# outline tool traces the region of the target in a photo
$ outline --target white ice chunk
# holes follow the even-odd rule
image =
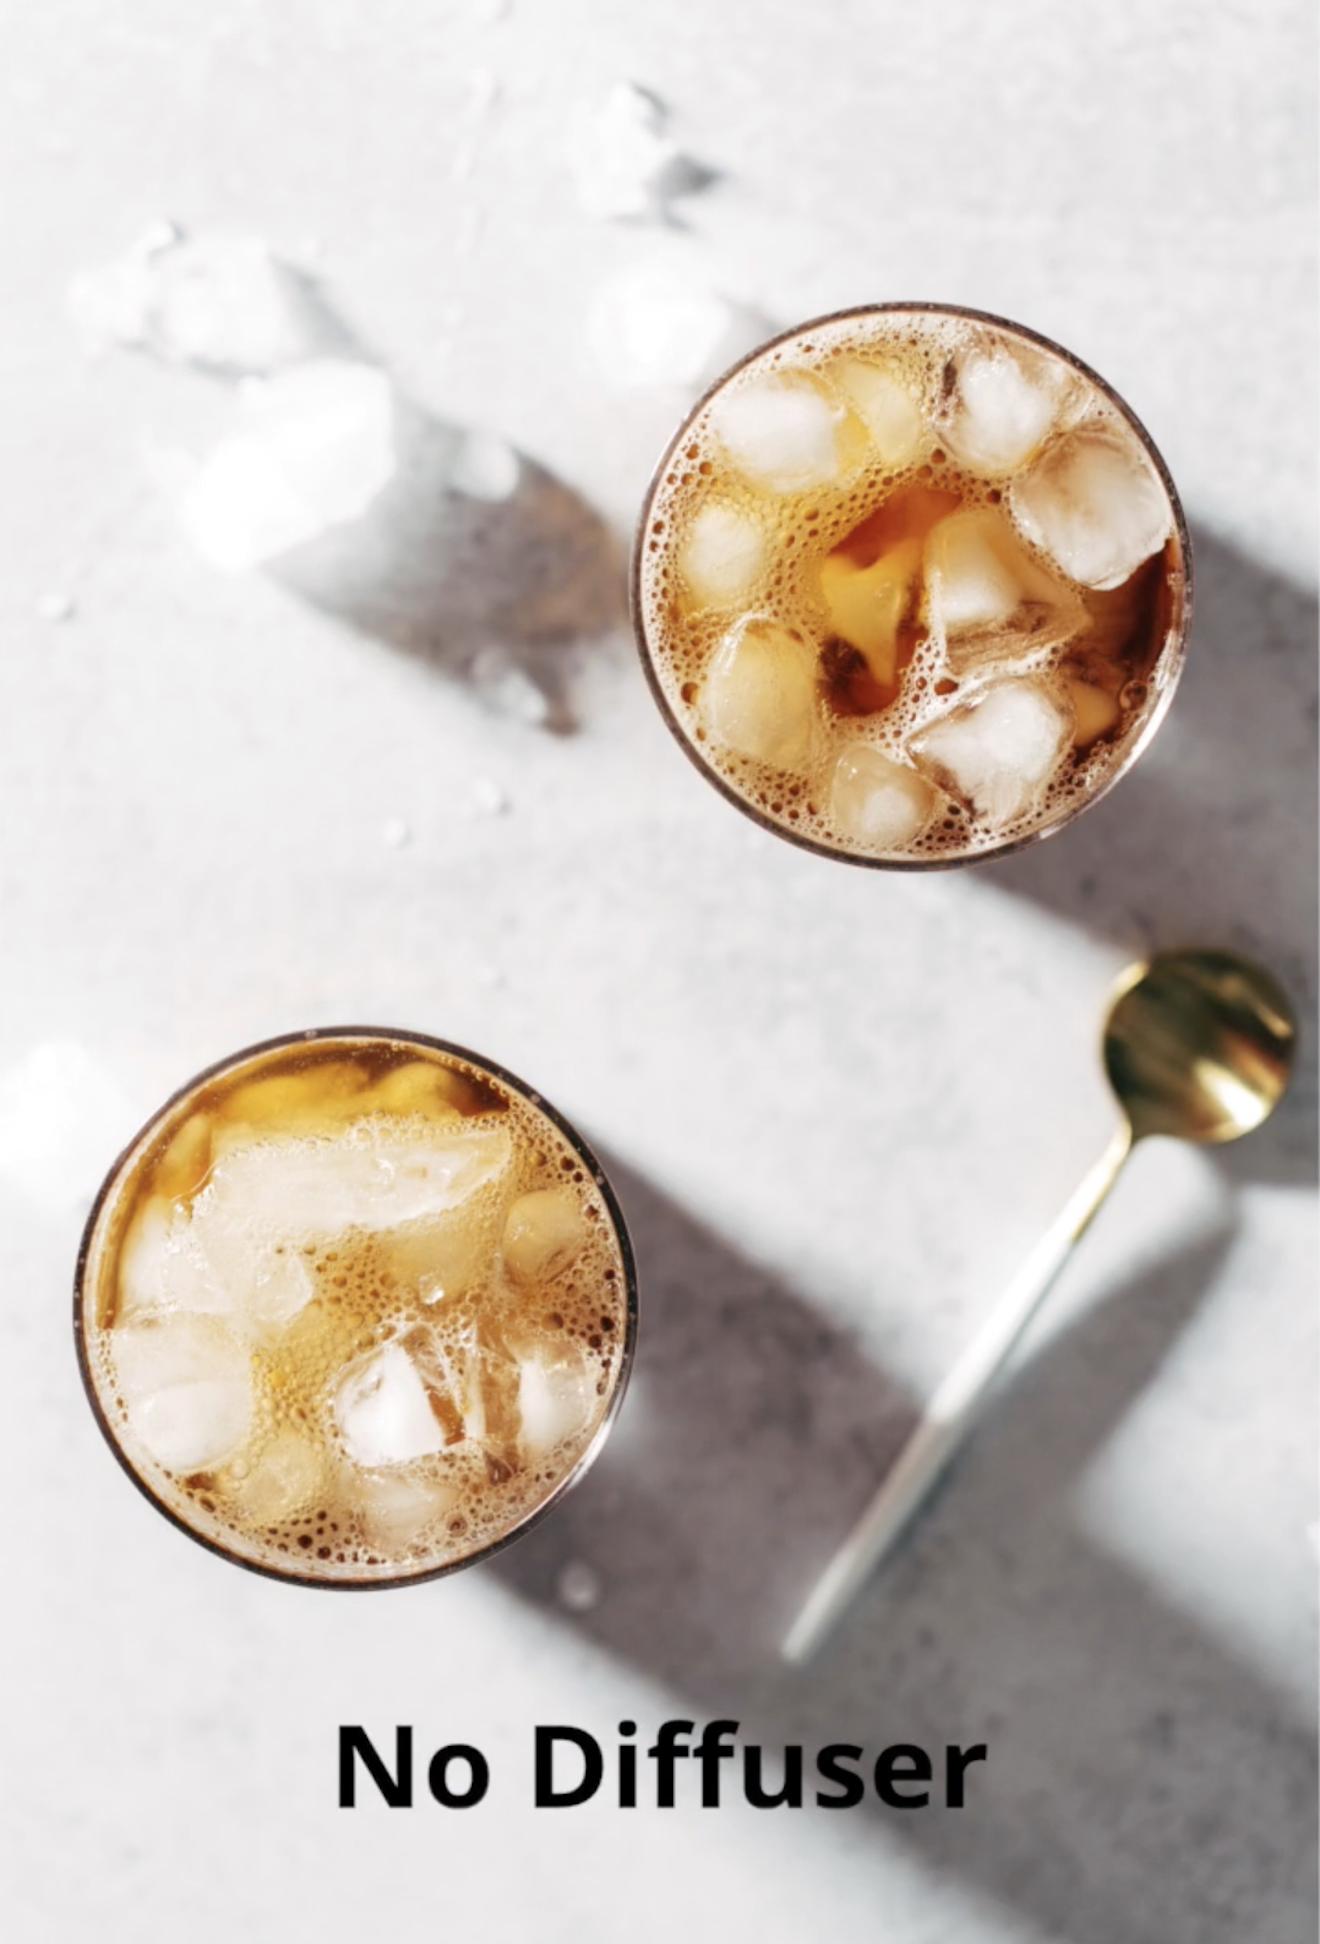
[[[665,104],[652,92],[632,82],[617,83],[601,105],[580,117],[569,142],[569,161],[583,209],[595,218],[620,220],[655,218],[665,214],[667,181],[674,175],[680,153],[667,132],[669,117]]]
[[[836,824],[847,835],[877,854],[906,849],[928,824],[938,800],[935,790],[922,776],[866,744],[856,744],[840,752],[835,764],[831,786],[831,808]]]
[[[225,1286],[194,1235],[186,1212],[153,1201],[146,1204],[132,1221],[119,1256],[119,1283],[121,1314],[126,1318],[156,1311],[180,1311],[226,1315],[235,1309],[235,1298]]]
[[[566,1186],[533,1191],[516,1198],[508,1212],[502,1237],[502,1254],[505,1265],[515,1278],[524,1282],[546,1282],[562,1272],[579,1255],[586,1238],[586,1226],[578,1196]]]
[[[579,1613],[589,1612],[599,1604],[603,1588],[600,1576],[588,1562],[576,1560],[565,1564],[557,1575],[556,1592],[560,1602],[568,1611]]]
[[[290,1430],[279,1433],[230,1491],[244,1517],[257,1526],[270,1526],[292,1517],[321,1491],[326,1475],[325,1453],[318,1445]]]
[[[928,432],[919,402],[902,380],[888,368],[856,359],[846,359],[833,368],[831,374],[850,401],[869,434],[876,453],[882,461],[896,468],[911,462]]]
[[[93,344],[114,343],[148,351],[165,360],[233,374],[263,375],[309,355],[313,348],[295,275],[256,237],[190,237],[171,224],[158,224],[148,231],[119,263],[86,273],[74,282],[69,306],[76,322]]]
[[[235,1149],[216,1162],[207,1185],[194,1202],[192,1225],[215,1262],[212,1235],[222,1229],[280,1241],[328,1239],[353,1227],[374,1233],[455,1209],[504,1172],[512,1153],[511,1135],[499,1124],[444,1122],[424,1136],[367,1121],[355,1125],[333,1140],[275,1136]]]
[[[313,1297],[316,1285],[311,1270],[299,1249],[292,1244],[276,1243],[258,1255],[253,1264],[252,1276],[243,1293],[243,1307],[255,1323],[277,1329],[292,1321]]]
[[[1100,590],[1117,587],[1165,543],[1173,526],[1170,498],[1151,461],[1134,436],[1117,428],[1088,427],[1078,431],[1010,487],[1010,504],[1024,532],[1065,572],[1084,585]]]
[[[400,1341],[391,1342],[356,1367],[343,1379],[334,1401],[335,1418],[349,1456],[360,1466],[373,1467],[406,1463],[442,1450],[450,1440],[431,1405],[431,1396],[412,1357]]]
[[[678,551],[678,568],[689,594],[699,606],[726,606],[748,597],[764,570],[767,554],[766,534],[758,521],[748,511],[713,499],[700,506]]]
[[[253,1419],[253,1386],[247,1350],[216,1317],[178,1314],[128,1323],[113,1332],[111,1340],[115,1375],[134,1436],[166,1470],[186,1473],[220,1464],[243,1445]]]
[[[594,1376],[583,1359],[576,1356],[543,1354],[525,1357],[521,1362],[518,1392],[521,1452],[527,1461],[539,1460],[565,1439],[578,1438],[589,1429],[598,1407]]]
[[[551,714],[550,699],[520,664],[507,645],[492,642],[484,645],[473,658],[469,668],[469,681],[480,699],[495,713],[530,726],[541,727],[549,722]]]
[[[937,524],[928,542],[926,568],[930,619],[954,651],[954,661],[966,660],[966,652],[984,644],[1001,655],[1031,651],[1055,643],[1081,627],[1086,617],[1078,597],[1029,556],[1003,515],[987,508],[955,514]]]
[[[78,612],[77,597],[69,591],[60,590],[50,592],[39,597],[35,604],[35,612],[38,618],[52,625],[61,625],[74,619]]]
[[[363,1479],[356,1485],[355,1494],[368,1542],[387,1552],[400,1549],[410,1544],[434,1521],[453,1509],[459,1501],[459,1490],[436,1480],[386,1472]]]
[[[85,1048],[73,1040],[52,1040],[33,1045],[18,1063],[0,1076],[0,1174],[48,1213],[59,1214],[85,1205],[138,1117],[132,1102],[108,1070]]]
[[[997,825],[1006,824],[1031,807],[1055,770],[1069,740],[1070,724],[1063,706],[1039,686],[1027,680],[1011,679],[990,684],[977,699],[954,709],[911,741],[913,758],[941,785]]]
[[[710,733],[726,747],[779,768],[791,769],[808,760],[815,737],[818,718],[815,655],[809,646],[775,622],[751,616],[726,635],[714,656],[702,691],[701,712]]]
[[[741,310],[690,270],[656,260],[630,266],[608,279],[595,294],[588,319],[588,335],[598,371],[618,390],[659,386],[692,387],[713,378],[749,345]]]
[[[757,486],[774,492],[789,493],[842,482],[860,456],[847,450],[848,415],[804,373],[763,375],[723,391],[710,406],[710,423],[736,469]]]
[[[955,361],[956,383],[944,412],[939,432],[954,456],[973,471],[992,477],[1010,473],[1028,460],[1048,435],[1073,380],[1068,368],[1048,353],[987,333],[977,339]]]
[[[395,474],[397,461],[391,385],[383,373],[365,364],[344,360],[316,360],[267,381],[252,381],[243,388],[241,429],[220,443],[196,475],[179,514],[185,531],[204,558],[226,572],[252,569],[362,515]]]
[[[463,435],[450,475],[450,484],[469,497],[493,504],[508,500],[517,489],[521,476],[521,462],[517,453],[505,440],[490,432],[471,430]]]

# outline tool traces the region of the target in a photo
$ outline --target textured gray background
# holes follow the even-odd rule
[[[183,9],[160,0],[9,0],[0,96],[0,776],[3,780],[0,1243],[9,1522],[3,1903],[22,1942],[433,1935],[468,1939],[883,1938],[899,1944],[1298,1944],[1314,1935],[1312,1780],[1314,1068],[1268,1131],[1228,1155],[1143,1150],[1033,1340],[1008,1400],[918,1535],[809,1676],[780,1673],[773,1642],[938,1374],[1113,1124],[1093,1045],[1108,981],[1136,951],[1193,939],[1245,946],[1274,964],[1309,1015],[1315,983],[1314,27],[1302,4],[848,4],[292,0]],[[779,325],[855,300],[936,297],[1013,315],[1073,347],[1121,389],[1163,447],[1196,531],[1199,612],[1184,689],[1141,770],[1062,839],[995,868],[894,880],[794,852],[733,813],[677,754],[633,663],[619,593],[626,536],[653,460],[691,390],[618,384],[591,345],[602,289],[655,266]],[[190,1547],[124,1484],[85,1409],[68,1342],[69,1271],[88,1197],[117,1144],[189,1072],[263,1033],[354,1018],[411,1026],[473,1045],[533,1080],[601,1146],[637,1232],[646,1322],[636,1386],[607,1457],[562,1515],[494,1566],[407,1594],[332,1599],[260,1582]],[[169,454],[207,448],[236,409],[227,383],[121,352],[92,360],[66,314],[67,285],[166,214],[202,231],[257,233],[313,271],[339,328],[389,366],[411,403],[417,470],[344,591],[334,548],[273,575],[221,576],[179,537]],[[989,1741],[962,1813],[531,1810],[531,1724],[655,1722],[733,1714],[753,1741]],[[659,223],[604,223],[582,209],[567,158],[571,127],[627,77],[669,101],[675,137],[714,177]],[[496,1779],[472,1815],[335,1808],[334,1731],[341,1720],[484,1747]],[[491,427],[541,467],[511,505],[441,518],[424,469],[446,423]],[[578,722],[558,735],[490,710],[462,669],[491,642],[530,662]],[[576,1615],[555,1594],[567,1561],[595,1567],[600,1603]]]

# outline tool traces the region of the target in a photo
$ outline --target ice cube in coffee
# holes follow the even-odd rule
[[[165,1108],[114,1170],[89,1223],[78,1280],[78,1341],[91,1400],[121,1461],[157,1504],[201,1541],[243,1563],[282,1576],[347,1587],[422,1578],[471,1561],[531,1522],[586,1466],[619,1402],[631,1354],[636,1300],[625,1230],[609,1188],[587,1149],[556,1115],[509,1076],[443,1044],[413,1036],[348,1032],[306,1035],[258,1048],[205,1075]]]
[[[818,321],[769,344],[733,371],[695,409],[661,463],[641,520],[634,564],[634,615],[648,672],[664,712],[691,755],[734,801],[798,842],[863,862],[914,867],[967,862],[1051,833],[1113,784],[1154,732],[1180,673],[1190,608],[1190,559],[1184,521],[1166,471],[1138,422],[1102,381],[1056,347],[1005,321],[953,310],[889,305]]]

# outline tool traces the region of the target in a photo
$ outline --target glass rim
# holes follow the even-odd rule
[[[995,862],[1057,835],[1102,800],[1128,774],[1161,726],[1183,673],[1193,618],[1193,551],[1187,519],[1166,462],[1146,426],[1116,388],[1076,354],[1043,333],[995,313],[939,301],[897,300],[847,307],[810,318],[774,334],[747,352],[712,381],[686,412],[651,472],[635,526],[629,575],[629,603],[634,639],[647,683],[665,723],[697,771],[737,809],[767,832],[805,851],[866,869],[913,872],[953,870]],[[733,377],[772,350],[814,330],[872,316],[904,314],[968,320],[1013,334],[1056,356],[1094,385],[1129,425],[1154,467],[1169,500],[1180,553],[1181,601],[1176,640],[1169,639],[1158,658],[1169,671],[1154,704],[1123,757],[1096,788],[1054,820],[1022,836],[967,855],[886,858],[850,851],[790,828],[742,796],[695,747],[673,709],[657,674],[647,636],[641,593],[645,546],[653,502],[677,451],[696,418]]]
[[[622,1404],[635,1358],[638,1323],[638,1280],[631,1240],[618,1198],[597,1156],[577,1129],[535,1089],[505,1067],[458,1044],[414,1030],[356,1025],[303,1029],[263,1039],[205,1067],[168,1097],[126,1144],[111,1165],[97,1193],[84,1226],[75,1263],[73,1325],[79,1374],[97,1425],[123,1471],[157,1511],[194,1542],[221,1559],[267,1579],[332,1592],[366,1592],[418,1585],[444,1578],[490,1558],[528,1533],[579,1483],[597,1459]],[[124,1449],[107,1416],[89,1362],[86,1343],[86,1280],[103,1215],[112,1210],[128,1169],[173,1110],[208,1082],[263,1055],[294,1046],[365,1040],[420,1047],[457,1058],[504,1084],[547,1117],[582,1161],[606,1206],[623,1265],[626,1315],[618,1373],[601,1421],[576,1461],[549,1493],[508,1531],[461,1558],[409,1572],[371,1578],[330,1578],[282,1568],[246,1557],[196,1529],[142,1475]]]

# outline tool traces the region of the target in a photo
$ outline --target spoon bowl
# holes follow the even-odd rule
[[[1235,955],[1219,951],[1195,950],[1163,954],[1130,969],[1120,982],[1104,1029],[1103,1054],[1106,1073],[1136,1139],[1159,1134],[1199,1143],[1226,1143],[1252,1131],[1269,1116],[1285,1089],[1291,1069],[1296,1032],[1293,1010],[1275,980],[1263,969]]]

